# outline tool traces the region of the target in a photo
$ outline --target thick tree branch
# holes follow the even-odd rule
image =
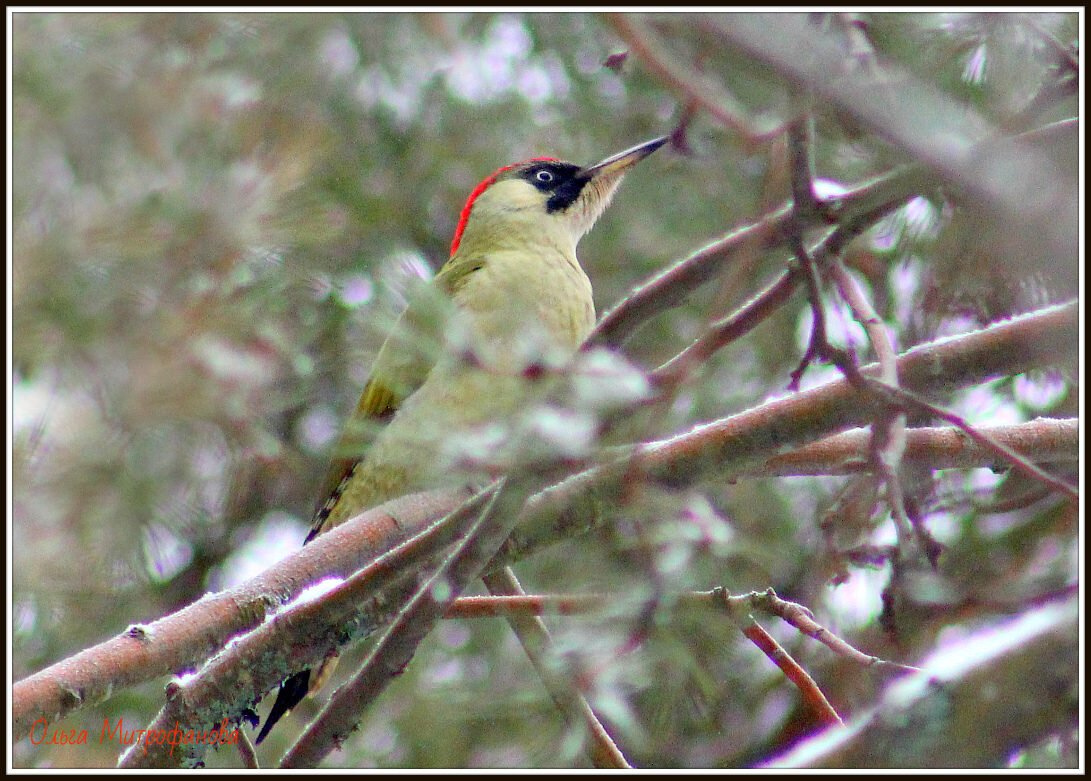
[[[15,684],[13,688],[13,739],[23,738],[36,718],[54,719],[136,683],[198,666],[231,637],[260,625],[269,610],[298,593],[304,586],[328,575],[347,577],[386,550],[444,516],[466,498],[465,492],[433,492],[398,499],[340,526],[248,582],[86,650]],[[522,514],[518,529],[490,566],[498,567],[547,544],[601,522],[604,509],[623,499],[624,476],[635,473],[680,484],[692,483],[714,473],[727,477],[761,473],[767,462],[772,469],[799,470],[789,454],[795,448],[842,429],[867,424],[869,413],[846,381],[838,380],[696,428],[677,437],[643,446],[612,467],[588,470],[534,496]],[[898,357],[903,385],[924,392],[944,392],[992,378],[1074,361],[1079,308],[1075,302],[1048,308],[977,331],[916,347]],[[966,466],[970,454],[944,434],[940,463]],[[450,541],[437,538],[418,555],[430,555]],[[906,458],[917,458],[916,441],[911,433]],[[1041,438],[1026,456],[1039,459],[1037,447],[1048,447]],[[851,459],[844,463],[849,472],[859,467]],[[983,453],[982,465],[994,463]],[[922,442],[936,435],[921,433]],[[1008,444],[1022,450],[1013,438]]]
[[[785,476],[858,474],[872,469],[869,457],[870,433],[863,428],[828,437],[781,455],[773,456],[752,470],[742,473],[747,476]],[[995,449],[966,436],[958,427],[914,427],[907,430],[903,463],[934,469],[996,467],[1008,463]],[[1032,462],[1045,463],[1076,463],[1078,459],[1079,419],[1038,418],[1024,423],[995,426],[976,426],[976,430]]]
[[[166,732],[180,725],[181,729],[203,729],[225,718],[236,723],[250,706],[291,672],[313,665],[338,645],[367,634],[416,590],[419,558],[437,553],[434,546],[420,544],[420,540],[466,539],[479,524],[483,506],[492,506],[496,491],[492,487],[473,496],[427,532],[387,552],[319,598],[294,605],[241,638],[206,663],[198,674],[174,686],[166,704],[147,729]],[[120,767],[175,767],[199,762],[207,746],[190,744],[181,746],[158,744],[132,747],[120,758]],[[376,600],[377,590],[394,582],[395,588]],[[289,664],[285,666],[276,663],[276,657],[287,657]],[[323,539],[339,531],[340,527],[322,535]]]
[[[676,437],[623,450],[612,464],[588,470],[542,492],[528,503],[527,516],[494,564],[506,563],[532,549],[591,527],[601,516],[603,506],[624,506],[627,485],[642,477],[675,485],[690,485],[714,474],[720,481],[751,473],[769,458],[843,430],[868,424],[875,413],[871,403],[846,380],[842,379],[763,404],[724,419],[704,424]],[[1079,303],[1070,302],[1004,321],[974,332],[914,347],[898,357],[898,370],[903,386],[924,393],[943,393],[996,378],[1076,361]],[[874,365],[861,368],[864,376],[873,376],[879,369]]]
[[[13,739],[27,735],[33,722],[42,717],[54,722],[75,709],[107,699],[112,693],[159,676],[196,668],[221,648],[230,637],[257,627],[286,601],[322,577],[347,577],[376,557],[453,509],[468,495],[465,491],[440,491],[402,497],[370,511],[275,564],[248,582],[218,594],[210,595],[177,612],[146,625],[134,625],[121,634],[59,662],[13,685]]]

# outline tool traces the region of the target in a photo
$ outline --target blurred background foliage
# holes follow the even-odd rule
[[[259,571],[300,544],[338,424],[354,402],[410,278],[441,266],[465,195],[496,166],[542,154],[586,164],[675,127],[686,102],[631,55],[615,68],[603,63],[627,48],[608,18],[565,13],[17,13],[12,24],[12,662],[15,681],[137,622],[156,618]],[[627,595],[602,615],[548,620],[559,648],[588,681],[588,696],[635,765],[645,767],[740,767],[772,756],[815,727],[785,678],[718,613],[660,608],[638,647],[626,653],[643,597],[722,585],[735,592],[772,586],[868,653],[912,663],[944,641],[1073,585],[1077,578],[1077,523],[1053,498],[1035,494],[998,512],[995,503],[1027,493],[1017,479],[981,469],[937,473],[925,506],[927,524],[948,551],[902,609],[896,638],[879,625],[884,568],[853,568],[839,585],[825,564],[819,522],[846,481],[842,478],[764,479],[672,490],[651,486],[618,525],[545,551],[517,568],[529,591],[609,591]],[[565,767],[586,765],[579,734],[567,730],[507,626],[498,620],[444,621],[329,767]],[[783,138],[757,144],[698,112],[688,128],[689,155],[661,152],[632,173],[605,217],[580,246],[601,312],[662,267],[788,199]],[[862,16],[876,53],[998,126],[1022,130],[1077,115],[1076,92],[1063,90],[1066,47],[1079,36],[1077,14],[902,14]],[[1057,299],[1046,282],[1007,279],[984,258],[968,268],[953,263],[953,247],[974,246],[974,226],[950,199],[931,193],[912,201],[853,245],[847,253],[902,348]],[[806,345],[810,315],[799,296],[747,338],[710,358],[664,417],[639,422],[642,439],[664,436],[781,394]],[[773,128],[789,116],[786,86],[770,69],[721,42],[700,15],[645,16],[668,46]],[[775,276],[788,257],[772,251],[647,325],[626,348],[632,362],[653,369]],[[1001,381],[943,400],[981,423],[1078,414],[1073,374],[1044,373]],[[843,189],[908,160],[890,144],[819,104],[816,116],[815,164],[824,186]],[[855,667],[784,626],[768,627],[819,682],[843,716],[868,706],[885,681],[882,675]],[[163,704],[161,679],[71,715],[61,726],[97,732],[105,715],[142,727]],[[51,747],[16,744],[16,767],[110,766],[118,746]],[[1062,729],[1012,753],[1010,762],[1050,766],[1071,763],[1072,735]],[[307,702],[261,748],[272,763],[316,704]],[[1058,174],[1075,194],[1078,159],[1058,152]],[[872,542],[891,541],[890,520],[864,517]],[[836,338],[861,348],[866,343],[846,314]],[[233,751],[209,754],[210,766],[237,766]]]

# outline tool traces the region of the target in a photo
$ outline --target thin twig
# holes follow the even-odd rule
[[[655,388],[666,388],[679,385],[694,367],[706,361],[712,354],[742,337],[767,318],[788,300],[798,284],[799,272],[795,269],[790,269],[782,274],[772,283],[728,317],[714,323],[694,342],[658,368],[649,373],[649,379]]]
[[[803,245],[801,236],[794,239],[794,250],[806,289],[808,302],[812,316],[811,331],[807,347],[798,365],[790,374],[789,390],[794,391],[798,390],[804,373],[815,359],[833,359],[833,349],[826,336],[825,311],[821,289],[821,281],[818,269],[810,254]]]
[[[881,408],[872,427],[872,460],[887,489],[887,499],[901,539],[908,542],[908,534],[911,528],[915,531],[922,550],[934,567],[937,561],[938,549],[917,516],[907,510],[904,488],[899,472],[905,448],[906,414]],[[842,298],[848,305],[857,321],[863,326],[874,351],[882,380],[893,386],[899,386],[896,351],[888,331],[869,300],[854,278],[838,258],[826,266],[835,282]]]
[[[788,124],[788,148],[791,173],[790,179],[794,211],[801,224],[822,214],[822,204],[816,194],[814,186],[814,169],[812,135],[813,131],[813,115],[808,111]],[[800,104],[806,99],[798,95],[794,100]]]
[[[843,722],[815,681],[797,661],[770,635],[752,618],[741,629],[742,633],[758,646],[785,674],[788,679],[799,688],[804,701],[823,725],[841,725]]]
[[[729,316],[711,324],[706,332],[688,347],[648,375],[654,386],[670,388],[682,382],[693,366],[698,365],[719,350],[740,338],[766,319],[789,298],[799,284],[802,274],[800,267],[794,267],[784,272],[766,288]],[[901,195],[879,199],[867,209],[852,215],[840,203],[839,210],[843,212],[842,223],[823,238],[810,251],[811,256],[820,262],[839,253],[855,237],[903,204],[911,196]],[[857,195],[862,198],[866,188],[860,188]],[[872,185],[866,185],[869,196]]]
[[[803,231],[808,219],[818,213],[819,209],[814,189],[811,126],[811,115],[807,113],[789,124],[788,131],[788,154],[792,196],[792,211],[794,219],[791,226],[790,244],[797,263],[802,270],[807,298],[812,314],[811,333],[806,350],[799,364],[790,376],[789,390],[797,390],[804,372],[815,358],[824,358],[829,354],[830,346],[826,336],[825,311],[822,299],[820,270],[804,244]],[[792,90],[797,104],[801,99],[799,90]]]
[[[571,723],[582,722],[586,727],[590,743],[589,753],[594,767],[621,769],[631,766],[575,684],[571,676],[558,670],[546,657],[552,653],[553,646],[547,627],[537,615],[508,613],[505,617],[558,708]],[[484,582],[494,596],[526,596],[517,578],[510,568],[505,568],[484,576]]]
[[[718,275],[724,266],[741,252],[770,249],[783,242],[791,219],[791,209],[786,206],[711,243],[665,269],[635,290],[601,318],[592,333],[583,345],[583,350],[598,346],[619,347],[642,325],[655,315],[682,303],[697,289]]]
[[[667,595],[660,602],[685,608],[702,607],[722,607],[726,604],[733,610],[741,612],[760,610],[780,618],[804,634],[824,644],[833,652],[865,667],[913,672],[916,668],[865,654],[815,621],[813,614],[804,606],[781,598],[771,589],[734,596],[729,594],[721,586],[710,590]],[[450,619],[522,616],[536,616],[548,614],[576,615],[603,611],[619,601],[620,595],[605,593],[563,594],[475,597],[462,597],[453,604],[444,617]]]
[[[1046,485],[1075,501],[1079,501],[1079,492],[1077,488],[1060,479],[1049,474],[1004,444],[995,440],[972,425],[959,415],[935,405],[906,389],[894,387],[874,378],[865,378],[868,386],[902,409],[920,411],[948,422],[960,429],[981,446],[988,448],[1025,475]]]
[[[524,594],[516,595],[503,595],[495,594],[491,596],[471,596],[459,597],[443,617],[449,619],[464,619],[506,617],[520,615],[578,615],[602,609],[611,597],[601,594],[577,594],[559,595],[555,594],[535,595]]]
[[[743,599],[753,609],[760,609],[779,617],[804,634],[822,643],[835,653],[867,667],[885,668],[902,671],[918,671],[915,667],[889,661],[862,653],[844,640],[818,623],[809,609],[802,605],[781,598],[770,588],[763,592],[756,592],[740,597],[724,597],[728,599]]]
[[[244,730],[240,729],[237,732],[237,738],[236,745],[243,767],[250,770],[260,770],[260,764],[257,758],[254,747]]]
[[[650,71],[669,88],[682,94],[686,103],[699,105],[726,127],[741,135],[751,144],[765,143],[780,132],[780,126],[761,128],[748,116],[745,107],[724,90],[719,82],[711,80],[678,60],[649,26],[630,14],[607,14],[606,18],[617,33]]]
[[[734,230],[668,267],[634,290],[601,318],[584,344],[583,350],[599,346],[619,347],[642,325],[656,315],[682,303],[697,289],[720,274],[724,266],[739,257],[789,244],[799,228],[799,219],[789,202],[756,221]],[[816,225],[835,219],[839,226],[813,252],[820,264],[827,254],[836,255],[854,238],[917,194],[935,184],[924,166],[907,164],[828,200],[822,209],[826,214]]]
[[[815,681],[791,655],[749,615],[732,615],[743,634],[762,650],[769,659],[780,668],[785,675],[799,690],[804,702],[822,724],[826,726],[844,724]]]

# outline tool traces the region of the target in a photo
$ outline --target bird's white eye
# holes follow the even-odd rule
[[[544,169],[540,169],[535,174],[535,178],[538,182],[547,183],[554,181],[554,175],[551,171]]]

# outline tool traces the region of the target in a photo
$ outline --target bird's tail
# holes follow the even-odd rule
[[[307,669],[294,674],[283,681],[276,699],[264,725],[254,743],[259,745],[278,721],[289,711],[299,704],[308,693],[310,685],[311,670]]]
[[[289,677],[282,682],[280,689],[265,723],[254,743],[259,745],[277,722],[304,699],[309,694],[316,692],[328,682],[337,666],[338,656],[331,656],[322,661],[315,668],[304,670]]]

